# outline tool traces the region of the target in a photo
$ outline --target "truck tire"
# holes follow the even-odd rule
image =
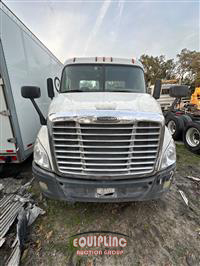
[[[195,153],[196,153],[200,154],[200,123],[190,122],[192,123],[189,123],[184,131],[183,138],[184,143],[187,149]]]
[[[188,115],[183,114],[185,115],[180,115],[179,118],[183,120],[184,126],[184,128],[190,123],[192,122],[192,118]]]
[[[176,114],[170,113],[169,113],[166,118],[166,124],[174,140],[177,140],[181,138],[184,126],[184,123],[182,119],[179,118],[181,117],[174,115]]]
[[[200,122],[200,115],[198,116],[193,115],[193,121],[195,122],[197,122],[195,121]]]

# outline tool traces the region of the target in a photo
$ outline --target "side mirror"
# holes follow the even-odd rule
[[[35,101],[34,99],[36,98],[40,98],[41,94],[40,88],[39,87],[31,86],[24,86],[22,87],[21,88],[21,93],[22,97],[27,98],[29,98],[31,101],[39,116],[41,125],[46,125],[46,120],[43,115],[39,107]]]
[[[21,93],[22,97],[31,99],[40,98],[41,94],[40,88],[39,87],[31,86],[25,86],[21,87]]]
[[[54,93],[53,82],[52,78],[48,78],[47,81],[47,85],[48,97],[51,99],[53,99],[55,95]]]
[[[55,77],[54,80],[54,86],[57,91],[58,93],[60,89],[60,81],[58,77]]]
[[[161,80],[156,80],[153,93],[153,97],[156,99],[159,99],[160,98],[161,88]]]
[[[185,85],[177,85],[175,86],[171,86],[169,92],[170,97],[178,98],[185,97],[189,95],[189,87]]]

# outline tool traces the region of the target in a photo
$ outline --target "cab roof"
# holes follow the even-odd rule
[[[112,64],[129,65],[133,65],[141,67],[143,70],[143,66],[142,63],[138,60],[134,58],[126,59],[128,58],[124,58],[106,57],[73,57],[75,58],[68,59],[65,63],[64,65],[79,64],[98,64]]]

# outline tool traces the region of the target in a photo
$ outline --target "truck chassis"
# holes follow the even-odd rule
[[[200,110],[197,109],[195,105],[187,104],[186,104],[181,107],[182,99],[180,98],[176,98],[171,106],[168,111],[164,111],[165,121],[166,124],[174,140],[178,140],[182,139],[186,148],[192,152],[199,154],[200,154]]]

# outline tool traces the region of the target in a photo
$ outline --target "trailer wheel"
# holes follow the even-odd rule
[[[197,116],[193,115],[193,121],[195,121],[200,122],[200,115]]]
[[[183,136],[183,140],[186,147],[189,150],[196,153],[200,153],[200,123],[196,123],[192,122],[190,123],[189,123],[184,132]]]
[[[188,115],[183,114],[185,115],[180,115],[179,118],[183,120],[185,128],[187,125],[189,125],[187,124],[192,122],[192,118]]]
[[[174,114],[173,113],[169,113],[166,118],[166,124],[174,140],[176,140],[180,139],[182,135],[182,131],[184,127],[184,123],[182,119]]]

